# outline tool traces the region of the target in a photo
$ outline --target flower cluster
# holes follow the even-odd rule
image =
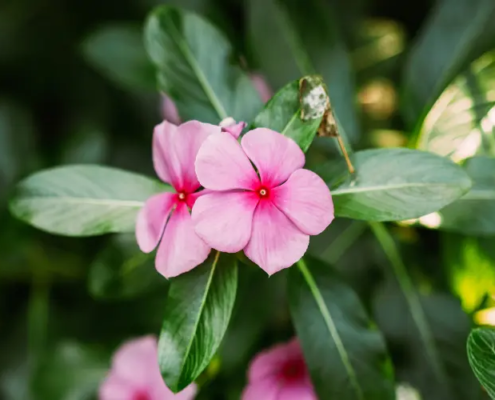
[[[197,392],[196,384],[192,384],[177,394],[172,393],[166,386],[161,377],[158,364],[156,339],[152,335],[132,340],[122,345],[114,355],[111,369],[106,378],[100,387],[99,400],[192,400]],[[252,362],[248,374],[248,383],[242,395],[242,400],[317,400],[307,369],[299,343],[296,338],[287,343],[280,344],[257,355]]]
[[[166,192],[150,197],[138,215],[136,229],[137,241],[142,251],[150,252],[157,247],[156,268],[163,275],[168,278],[187,272],[203,262],[212,249],[224,252],[235,253],[243,250],[246,256],[270,275],[297,262],[306,252],[309,242],[309,236],[321,233],[333,221],[333,204],[329,189],[318,175],[303,168],[305,161],[304,153],[294,141],[273,130],[260,128],[247,132],[239,142],[238,137],[246,124],[230,121],[217,126],[191,120],[178,126],[166,121],[155,127],[153,141],[153,161],[155,170],[160,179],[174,187],[175,193]]]

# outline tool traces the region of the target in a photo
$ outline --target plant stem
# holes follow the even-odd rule
[[[352,221],[346,229],[341,232],[339,236],[335,239],[321,255],[322,258],[326,260],[331,264],[335,264],[360,236],[366,230],[367,226],[366,224],[360,221]]]

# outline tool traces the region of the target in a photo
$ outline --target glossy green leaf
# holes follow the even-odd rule
[[[276,93],[257,116],[252,125],[253,128],[263,127],[272,129],[286,136],[291,138],[301,147],[303,151],[307,151],[314,138],[321,123],[328,101],[328,97],[326,93],[326,88],[320,77],[316,76],[308,76],[292,82],[288,84]],[[309,87],[305,93],[300,93],[300,80],[307,82]]]
[[[228,325],[236,296],[237,286],[237,260],[235,256],[214,251],[206,262],[188,273],[173,279],[171,283],[167,300],[162,328],[159,340],[159,362],[162,375],[167,385],[172,391],[177,393],[193,382],[207,366],[218,349]]]
[[[127,89],[140,91],[147,90],[154,90],[156,86],[156,70],[148,57],[144,46],[142,28],[136,25],[119,23],[106,25],[91,33],[85,40],[82,47],[84,56],[89,63],[103,75],[113,81],[120,86]]]
[[[474,373],[492,399],[495,399],[495,330],[491,328],[477,328],[472,331],[468,339],[467,347],[469,362]]]
[[[151,178],[113,168],[91,165],[74,165],[72,166],[58,167],[35,173],[19,183],[10,201],[10,210],[13,215],[25,222],[38,228],[52,233],[71,236],[88,236],[114,232],[133,232],[137,213],[147,199],[154,194],[172,189],[168,186]]]
[[[92,400],[99,385],[105,377],[108,372],[110,365],[110,355],[89,347],[72,342],[62,342],[52,351],[48,353],[46,358],[35,375],[33,381],[33,390],[34,398],[38,400]]]
[[[435,225],[429,227],[435,227],[446,230],[453,231],[470,235],[495,235],[495,158],[481,156],[468,159],[465,164],[464,167],[473,182],[473,186],[469,192],[458,200],[439,211],[435,219]]]
[[[473,63],[462,73],[456,79],[442,94],[428,113],[419,133],[417,148],[430,151],[450,158],[457,162],[472,156],[486,152],[495,155],[495,140],[494,121],[495,94],[493,90],[495,83],[495,52],[491,52],[484,55]]]
[[[301,342],[304,354],[316,390],[320,399],[359,400],[380,400],[395,399],[394,381],[391,361],[388,357],[383,339],[379,331],[374,328],[358,298],[351,288],[341,281],[329,266],[313,258],[306,258],[290,269],[288,289],[291,312],[297,335]]]
[[[194,13],[166,6],[160,6],[153,11],[148,19],[145,31],[146,45],[149,54],[158,70],[158,87],[169,95],[174,101],[183,120],[195,119],[216,124],[221,120],[230,116],[237,120],[251,121],[262,106],[261,100],[250,79],[240,68],[232,64],[232,49],[226,38],[210,23]]]
[[[463,308],[467,313],[472,313],[479,309],[486,298],[495,294],[495,249],[492,238],[480,238],[454,234],[445,232],[442,236],[442,244],[445,263],[445,267],[448,273],[446,275],[452,292],[461,300]]]
[[[95,260],[90,267],[88,279],[88,289],[92,296],[103,299],[113,299],[132,298],[152,292],[167,286],[167,282],[156,270],[154,264],[154,254],[147,254],[142,252],[139,248],[134,234],[121,234],[113,237],[110,243],[96,256]]]
[[[466,342],[471,325],[470,319],[463,311],[458,300],[449,295],[442,293],[431,293],[427,295],[419,295],[419,306],[425,318],[427,328],[431,337],[431,345],[437,356],[437,360],[433,361],[426,347],[414,316],[414,310],[409,307],[405,297],[394,282],[390,279],[385,286],[378,289],[373,303],[374,317],[388,344],[397,358],[396,367],[397,381],[408,382],[421,391],[421,400],[456,400],[481,399],[481,389],[471,374],[465,350]],[[433,362],[437,363],[444,373],[443,377],[439,377]]]
[[[359,134],[358,119],[355,106],[355,89],[349,56],[340,35],[333,10],[321,0],[308,0],[303,2],[296,0],[281,1],[277,0],[250,0],[248,4],[248,24],[253,53],[261,67],[261,71],[276,90],[288,82],[304,75],[321,74],[328,87],[333,109],[349,138],[354,140]]]
[[[493,22],[495,15],[495,3],[491,0],[442,0],[437,3],[411,51],[405,66],[403,86],[403,107],[404,113],[411,126],[420,127],[425,116],[429,109],[449,83],[474,59],[493,46],[495,34]]]
[[[332,190],[336,216],[375,221],[390,221],[414,218],[436,211],[455,201],[468,191],[472,182],[462,168],[445,158],[426,152],[401,148],[385,149],[368,150],[357,152],[352,155],[352,160],[357,172],[353,175],[347,174],[345,181]],[[332,171],[332,176],[328,176],[324,165],[316,170],[327,183],[335,178],[336,171]]]

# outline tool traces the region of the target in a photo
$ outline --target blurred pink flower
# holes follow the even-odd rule
[[[174,124],[178,125],[182,122],[176,106],[172,99],[166,95],[162,95],[161,108],[162,118]],[[272,91],[265,80],[262,75],[258,74],[250,74],[250,77],[263,102],[266,103],[270,99],[272,95]]]
[[[113,357],[111,369],[105,380],[102,384],[99,391],[99,400],[192,400],[196,392],[196,388],[194,384],[189,386],[179,393],[175,394],[168,389],[162,379],[159,369],[157,355],[157,342],[154,336],[147,336],[124,343],[116,352]]]
[[[194,121],[190,121],[178,126],[166,121],[155,127],[153,138],[153,160],[155,171],[161,180],[172,185],[176,193],[165,192],[155,195],[148,199],[138,215],[136,226],[136,235],[138,244],[141,250],[147,253],[153,251],[158,245],[158,249],[155,262],[156,269],[167,278],[173,277],[188,271],[205,261],[211,249],[195,232],[193,226],[189,210],[202,192],[198,192],[200,185],[195,173],[194,164],[197,152],[204,141],[210,134],[221,133],[221,127]]]
[[[296,338],[291,341],[274,347],[257,355],[252,362],[248,374],[248,384],[242,395],[242,400],[318,400],[309,377],[307,369],[299,343]]]
[[[199,183],[210,191],[198,199],[192,210],[192,217],[197,234],[211,247],[224,252],[234,253],[244,249],[245,255],[270,275],[297,262],[306,252],[309,242],[309,236],[321,233],[333,220],[333,203],[329,189],[318,175],[302,168],[305,162],[305,155],[294,141],[270,129],[258,128],[245,134],[240,143],[231,136],[222,133],[210,135],[205,141],[198,152],[195,165]],[[251,163],[258,169],[259,177]]]

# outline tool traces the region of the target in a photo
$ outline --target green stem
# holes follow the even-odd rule
[[[49,309],[49,298],[50,286],[47,280],[35,275],[33,281],[28,306],[28,340],[32,366],[36,366],[45,348],[47,332]]]
[[[321,258],[327,261],[331,264],[335,264],[343,255],[355,242],[364,232],[368,226],[366,224],[360,221],[353,221],[346,229],[342,231],[338,237],[330,244],[326,250],[321,253]]]
[[[411,278],[401,258],[398,250],[392,237],[383,224],[378,222],[369,222],[371,228],[392,266],[394,274],[404,295],[412,316],[414,322],[418,329],[421,340],[425,348],[427,356],[431,364],[438,381],[448,388],[447,379],[436,348],[434,344],[434,339],[430,331],[424,311],[421,305],[419,296],[416,291]]]

